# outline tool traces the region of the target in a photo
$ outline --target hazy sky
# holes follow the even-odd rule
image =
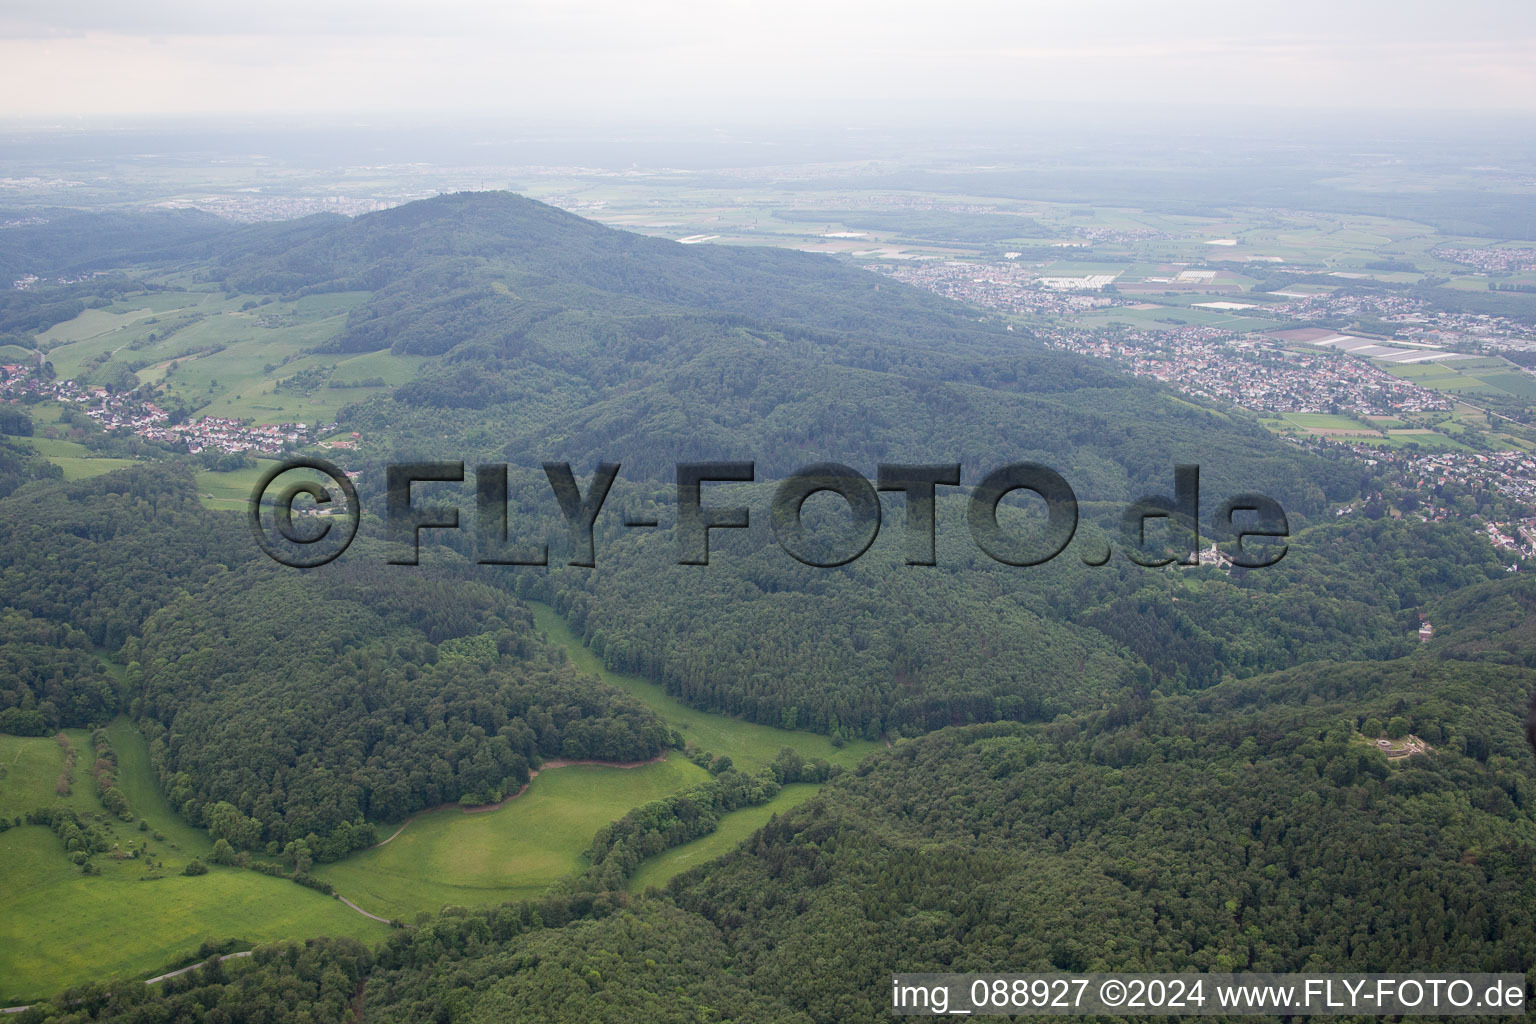
[[[1536,111],[1536,4],[1529,0],[1341,0],[1122,2],[1091,0],[908,3],[901,0],[655,0],[506,0],[267,0],[239,5],[206,0],[0,0],[0,116],[425,111],[548,113],[728,108],[736,100],[768,101],[789,116],[827,97],[856,100],[980,98],[1051,102]]]

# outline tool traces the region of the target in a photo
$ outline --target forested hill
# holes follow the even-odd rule
[[[189,472],[142,466],[78,482],[39,481],[0,501],[0,603],[10,609],[0,616],[0,727],[29,735],[103,724],[126,709],[150,738],[153,764],[176,810],[239,849],[306,843],[305,856],[328,860],[373,841],[371,824],[447,802],[489,803],[517,790],[542,759],[557,756],[631,762],[656,756],[673,742],[661,719],[635,700],[568,667],[562,654],[535,636],[528,609],[488,583],[434,572],[391,571],[378,551],[307,576],[272,563],[257,554],[242,516],[202,509]],[[123,688],[105,682],[91,645],[110,651],[125,668]]]
[[[476,270],[490,270],[539,289],[562,286],[572,300],[584,289],[630,303],[628,312],[643,312],[649,303],[792,321],[826,329],[859,328],[871,314],[890,323],[905,317],[915,339],[930,331],[956,332],[964,322],[956,306],[925,291],[891,286],[882,279],[828,259],[774,248],[751,249],[725,246],[689,246],[615,229],[510,193],[482,192],[446,195],[347,220],[309,218],[229,238],[212,271],[241,292],[402,288],[412,275],[428,271],[465,274],[460,286],[486,285],[491,279],[473,279]],[[386,347],[404,341],[407,350],[423,351],[423,342],[362,332],[343,335],[342,348]],[[837,294],[837,303],[806,303],[811,289]],[[571,308],[591,304],[570,300]],[[949,339],[929,336],[933,344]],[[377,319],[365,313],[357,321]]]
[[[0,278],[8,289],[11,282],[27,274],[43,276],[62,274],[79,275],[132,263],[199,257],[207,251],[206,245],[219,237],[239,235],[238,227],[214,215],[191,210],[115,211],[105,212],[55,208],[0,208]]]
[[[1536,672],[1417,655],[1398,661],[1317,666],[1215,687],[1197,697],[1135,702],[1037,727],[1002,724],[940,730],[869,760],[814,801],[773,822],[720,863],[674,878],[663,897],[626,905],[622,897],[573,886],[563,903],[446,917],[385,946],[368,987],[368,1020],[409,1022],[444,1004],[475,1024],[525,1016],[551,1020],[692,1019],[690,1007],[712,1004],[729,1020],[874,1021],[888,1017],[889,974],[901,971],[1520,971],[1536,954],[1536,933],[1523,909],[1536,897],[1534,760],[1521,735],[1522,708]],[[1387,723],[1428,741],[1429,752],[1392,761],[1361,734]],[[647,1003],[655,979],[667,979],[668,1004]],[[545,923],[576,914],[576,924],[540,930]]]
[[[318,344],[420,356],[417,377],[341,412],[365,440],[359,458],[365,496],[377,497],[386,460],[489,458],[513,463],[514,532],[538,528],[536,500],[559,521],[537,463],[621,461],[627,475],[609,506],[595,571],[566,568],[557,542],[550,571],[456,565],[477,587],[544,598],[570,618],[611,666],[646,673],[692,704],[764,722],[868,739],[988,720],[1042,721],[1143,695],[1193,692],[1225,680],[1314,662],[1403,656],[1416,644],[1417,613],[1428,603],[1503,573],[1488,544],[1460,525],[1332,519],[1332,507],[1370,482],[1361,466],[1310,455],[1232,411],[1200,406],[1076,356],[1047,350],[978,311],[808,253],[680,244],[623,233],[503,192],[444,196],[353,219],[322,217],[222,231],[183,266],[245,295],[365,289],[340,333]],[[239,730],[306,682],[264,669],[254,690],[230,664],[224,642],[247,628],[232,594],[276,610],[322,600],[316,622],[347,622],[364,611],[346,586],[290,597],[293,585],[257,556],[247,537],[199,509],[187,480],[147,469],[86,482],[42,484],[0,509],[8,604],[37,618],[67,624],[107,650],[142,641],[139,717],[168,729],[162,771],[197,775],[183,800],[237,803],[270,840],[290,836],[289,811],[327,823],[399,814],[437,799],[485,794],[481,769],[397,788],[394,776],[302,795],[274,770],[255,783],[198,759],[235,747],[195,748],[218,730],[177,730],[176,716]],[[873,477],[876,461],[962,462],[967,485],[1003,463],[1034,458],[1065,473],[1094,521],[1051,566],[1025,570],[992,562],[971,540],[956,497],[943,502],[937,567],[904,566],[895,514],[865,560],[831,572],[798,565],[772,541],[761,501],[751,530],[721,535],[710,567],[676,566],[670,486],[678,460],[755,459],[764,497],[773,479],[816,459],[843,461]],[[1275,568],[1228,576],[1212,568],[1147,570],[1118,555],[1106,568],[1084,565],[1127,499],[1170,491],[1175,462],[1199,463],[1206,519],[1229,494],[1257,490],[1279,499],[1292,519],[1291,554]],[[345,657],[352,677],[376,654],[390,671],[426,673],[439,642],[407,622],[373,623],[396,643],[370,652],[359,634],[321,634],[317,658]],[[339,722],[376,722],[415,713],[409,703],[360,691],[357,706],[336,707]],[[662,527],[645,536],[616,527],[616,507],[652,499]],[[317,579],[362,574],[379,551],[361,543]],[[505,724],[449,709],[444,726],[455,745],[462,719],[494,739]],[[405,570],[379,589],[438,600],[440,594]],[[470,629],[518,631],[521,612],[510,605]],[[655,749],[638,720],[608,747]],[[202,659],[217,669],[215,686],[176,668]],[[67,721],[56,702],[34,709],[48,728]],[[479,588],[444,595],[479,601]]]
[[[235,292],[298,294],[359,289],[371,292],[326,347],[346,352],[379,351],[431,357],[413,381],[343,412],[344,421],[399,453],[441,457],[501,457],[530,468],[550,456],[581,464],[618,460],[628,477],[668,480],[677,460],[754,459],[761,475],[781,476],[811,461],[961,461],[975,474],[1016,458],[1035,458],[1071,474],[1081,494],[1109,500],[1135,499],[1152,486],[1169,487],[1174,461],[1200,461],[1212,488],[1226,493],[1264,488],[1303,517],[1354,491],[1359,475],[1281,444],[1250,421],[1196,407],[1085,358],[1046,350],[994,317],[821,256],[775,249],[681,244],[615,230],[505,192],[442,196],[346,221],[311,218],[222,238],[201,271]]]
[[[185,266],[241,294],[367,291],[326,346],[420,357],[415,378],[341,411],[365,442],[348,467],[362,469],[364,497],[378,499],[386,461],[485,459],[511,462],[515,531],[552,534],[552,570],[479,569],[476,580],[551,601],[584,632],[611,666],[646,673],[692,704],[770,723],[866,737],[993,719],[1042,720],[1139,692],[1175,693],[1315,660],[1397,656],[1410,648],[1422,604],[1502,571],[1488,545],[1460,526],[1330,523],[1332,508],[1370,482],[1362,466],[1306,453],[1233,411],[1200,406],[1084,358],[1051,351],[975,310],[816,255],[771,249],[684,245],[618,231],[507,193],[461,193],[349,219],[326,217],[240,228],[204,242],[201,257]],[[1105,568],[1082,564],[1107,537],[1087,527],[1052,566],[1026,570],[994,563],[972,543],[962,514],[941,520],[937,568],[902,565],[895,497],[878,545],[859,563],[834,572],[800,566],[774,544],[759,500],[752,530],[719,535],[709,568],[676,566],[670,486],[679,460],[754,460],[765,483],[817,459],[844,462],[873,477],[876,462],[962,462],[967,485],[1005,462],[1034,459],[1065,474],[1091,519],[1114,528],[1124,501],[1171,490],[1175,463],[1200,464],[1204,520],[1232,493],[1260,490],[1283,503],[1296,536],[1282,565],[1246,575],[1143,569],[1118,556]],[[611,499],[594,572],[562,567],[564,535],[539,462],[569,460],[583,476],[598,461],[622,462],[625,477]],[[131,634],[120,607],[106,601],[92,621],[69,621],[111,648]],[[649,502],[662,527],[645,537],[613,526],[614,508]],[[47,616],[47,596],[30,592],[17,605]]]

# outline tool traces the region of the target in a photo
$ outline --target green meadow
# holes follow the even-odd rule
[[[92,858],[101,874],[87,877],[69,860],[59,839],[45,826],[22,825],[0,833],[0,868],[6,883],[0,890],[0,1006],[47,996],[62,988],[113,976],[150,976],[191,955],[204,941],[234,938],[242,944],[328,934],[375,940],[388,930],[316,891],[255,872],[212,866],[208,874],[190,878],[179,873],[192,858],[207,858],[212,846],[205,833],[180,819],[167,805],[149,769],[147,744],[132,723],[120,718],[108,728],[119,759],[119,783],[135,815],[148,822],[145,832],[106,813],[95,798],[90,734],[82,729],[66,731],[78,754],[71,795],[56,797],[53,788],[63,764],[63,753],[52,737],[28,738],[0,735],[0,816],[15,818],[43,806],[64,805],[85,817],[95,815],[111,829],[117,849]]]
[[[94,382],[108,382],[121,367],[133,371],[140,381],[162,385],[168,400],[182,400],[198,415],[253,420],[258,423],[303,422],[312,423],[331,421],[344,406],[403,383],[413,377],[423,358],[396,356],[387,351],[358,354],[312,352],[344,327],[349,311],[367,298],[366,292],[326,293],[286,302],[198,289],[133,296],[111,308],[87,310],[37,337],[59,375]]]
[[[784,813],[812,798],[820,788],[817,783],[796,783],[784,787],[769,803],[740,809],[724,816],[715,832],[647,859],[630,879],[631,892],[642,893],[649,887],[662,887],[674,876],[727,853],[776,815]]]
[[[196,486],[203,504],[211,508],[243,512],[247,510],[250,497],[262,475],[277,463],[273,460],[257,459],[255,467],[224,472],[200,471],[195,474]]]
[[[61,468],[65,480],[71,481],[99,475],[134,464],[134,459],[96,456],[88,448],[77,442],[61,439],[34,436],[18,439]]]
[[[708,774],[675,752],[662,761],[633,768],[577,764],[541,772],[522,795],[493,810],[468,812],[454,806],[419,815],[388,842],[335,863],[316,867],[314,872],[370,913],[405,919],[449,905],[473,905],[536,896],[561,877],[582,869],[595,831],[639,805],[707,780]],[[647,679],[607,671],[561,616],[549,606],[530,601],[537,629],[565,649],[574,665],[643,700],[691,743],[714,753],[729,755],[736,765],[749,771],[764,767],[784,746],[851,767],[878,746],[870,741],[854,741],[838,749],[826,735],[780,730],[690,708]],[[727,814],[719,832],[659,856],[642,868],[649,885],[729,849],[771,816],[810,797],[817,786],[789,786],[772,803]]]
[[[523,794],[490,811],[467,812],[455,805],[422,814],[386,843],[337,862],[315,867],[314,873],[336,885],[337,891],[373,914],[405,920],[452,905],[469,906],[538,896],[557,880],[581,869],[595,832],[637,806],[705,781],[709,774],[675,752],[662,761],[631,768],[575,764],[541,771]]]

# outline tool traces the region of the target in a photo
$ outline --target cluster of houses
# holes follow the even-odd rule
[[[1117,333],[1064,330],[1037,332],[1037,336],[1056,347],[1117,362],[1136,374],[1156,378],[1186,393],[1262,412],[1339,413],[1386,416],[1452,409],[1452,401],[1441,393],[1396,377],[1363,360],[1324,351],[1297,351],[1260,336],[1236,337],[1222,328],[1186,326],[1163,330],[1127,330]]]
[[[170,415],[156,404],[128,394],[116,394],[104,386],[83,385],[72,379],[51,380],[24,364],[0,365],[0,397],[17,399],[29,394],[74,405],[108,431],[125,429],[147,440],[183,448],[191,454],[210,451],[232,454],[275,455],[288,448],[306,445],[337,430],[335,423],[314,426],[304,423],[252,424],[225,417],[202,417],[172,424]],[[361,436],[354,432],[349,440],[334,440],[325,446],[336,448],[356,448]]]
[[[201,417],[182,423],[154,428],[140,433],[147,439],[172,444],[185,444],[188,452],[195,454],[207,450],[229,453],[275,454],[286,448],[309,443],[313,435],[306,423],[289,423],[278,425],[246,425],[237,420],[219,417]]]

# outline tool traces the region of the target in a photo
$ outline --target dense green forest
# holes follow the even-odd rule
[[[1001,723],[939,730],[871,757],[808,804],[776,819],[724,860],[675,878],[665,891],[637,899],[607,888],[596,871],[539,901],[477,911],[452,911],[399,933],[377,952],[364,992],[367,1020],[761,1020],[848,1021],[884,1019],[887,976],[894,971],[1175,971],[1523,970],[1536,952],[1536,933],[1523,910],[1536,895],[1533,760],[1520,731],[1534,672],[1419,653],[1395,661],[1309,666],[1158,701],[1142,700],[1037,726]],[[1431,746],[1429,752],[1390,762],[1359,730],[1396,717]],[[140,1021],[143,1008],[112,1008],[102,989],[85,997],[95,1012],[39,1008],[32,1019]],[[283,988],[285,965],[270,961],[230,972],[247,991]],[[233,981],[207,995],[216,1002]]]
[[[114,652],[139,631],[144,619],[183,591],[258,555],[237,517],[210,515],[200,504],[187,467],[148,465],[75,482],[57,480],[35,485],[0,502],[0,549],[7,553],[0,571],[0,590],[7,605],[39,618],[68,624],[86,634],[92,644]]]
[[[50,735],[62,727],[84,727],[109,720],[119,708],[119,695],[103,664],[95,655],[86,636],[69,625],[36,619],[24,612],[7,609],[0,612],[0,732],[31,736]]]
[[[645,702],[577,671],[535,629],[523,597],[553,604],[610,668],[647,676],[690,705],[772,725],[889,743],[850,772],[784,755],[754,775],[694,750],[709,779],[634,809],[595,834],[581,870],[538,901],[443,913],[399,929],[376,951],[339,940],[268,948],[151,986],[125,981],[61,994],[20,1021],[342,1021],[375,1021],[612,1020],[858,1021],[885,1017],[885,976],[895,970],[1523,970],[1536,954],[1533,760],[1520,731],[1536,674],[1534,591],[1467,524],[1333,516],[1374,482],[1361,466],[1317,456],[1246,421],[1041,345],[967,308],[807,253],[677,245],[611,230],[510,195],[452,195],[371,215],[211,230],[195,217],[137,225],[104,252],[152,254],[242,296],[368,292],[324,349],[425,357],[414,379],[342,409],[339,419],[368,440],[355,459],[366,507],[380,508],[385,463],[413,459],[511,462],[510,544],[550,543],[551,568],[478,565],[469,486],[457,490],[466,529],[428,533],[421,567],[393,566],[376,516],[338,562],[301,573],[262,558],[241,515],[204,508],[190,462],[158,452],[134,467],[71,483],[19,444],[0,439],[0,731],[37,736],[130,715],[172,808],[234,850],[306,865],[375,844],[379,825],[440,804],[499,802],[549,758],[642,761],[684,743]],[[959,492],[938,501],[937,566],[905,565],[899,498],[868,556],[835,570],[801,566],[775,544],[766,507],[776,481],[810,461],[960,463],[967,486],[996,465],[1032,458],[1060,470],[1079,494],[1082,521],[1074,544],[1049,565],[1020,569],[988,559],[970,537]],[[1290,518],[1287,558],[1267,569],[1144,568],[1124,558],[1123,503],[1172,490],[1174,465],[1200,464],[1205,539],[1231,540],[1211,519],[1227,496],[1256,489],[1279,499]],[[638,898],[624,886],[642,859],[712,832],[722,817],[802,780],[826,786],[724,858]],[[711,459],[754,460],[753,485],[711,485],[710,502],[751,506],[752,527],[715,534],[710,566],[677,565],[675,463]],[[623,464],[596,536],[597,567],[566,566],[566,533],[540,462]],[[1,309],[29,330],[90,299],[84,291]],[[1391,761],[1375,740],[1414,735],[1428,750]],[[656,515],[655,531],[625,530],[621,510]],[[1009,528],[1031,529],[1023,503],[1001,511]],[[102,792],[117,757],[98,748]],[[1418,642],[1421,615],[1437,624],[1433,641]],[[58,264],[90,257],[60,242]]]
[[[367,821],[390,821],[445,802],[495,803],[528,781],[528,771],[546,757],[630,761],[652,758],[673,742],[664,724],[638,702],[578,675],[532,634],[530,614],[496,589],[475,582],[352,563],[309,577],[269,564],[224,574],[196,594],[167,604],[123,650],[135,687],[132,708],[150,737],[152,758],[173,805],[239,849],[305,840],[321,861],[375,841]]]
[[[312,851],[327,860],[372,839],[364,820],[387,821],[448,801],[494,802],[526,781],[528,768],[551,756],[626,761],[653,757],[673,741],[659,721],[636,702],[579,678],[533,636],[528,610],[484,582],[394,570],[377,557],[338,564],[311,578],[259,559],[239,516],[204,510],[186,473],[150,465],[74,483],[42,482],[0,502],[0,537],[10,555],[0,577],[9,606],[0,640],[0,716],[18,733],[103,724],[123,706],[150,735],[157,770],[176,808],[242,849],[309,839]],[[114,651],[126,669],[127,693],[108,683],[91,645]]]
[[[12,220],[0,237],[0,275],[7,283],[28,273],[40,276],[59,274],[79,275],[109,268],[193,255],[212,239],[238,231],[232,224],[216,216],[193,210],[119,211],[89,211],[59,208],[7,209],[0,209],[0,220]],[[9,316],[12,310],[37,304],[40,293],[0,291],[0,331],[13,329]]]

